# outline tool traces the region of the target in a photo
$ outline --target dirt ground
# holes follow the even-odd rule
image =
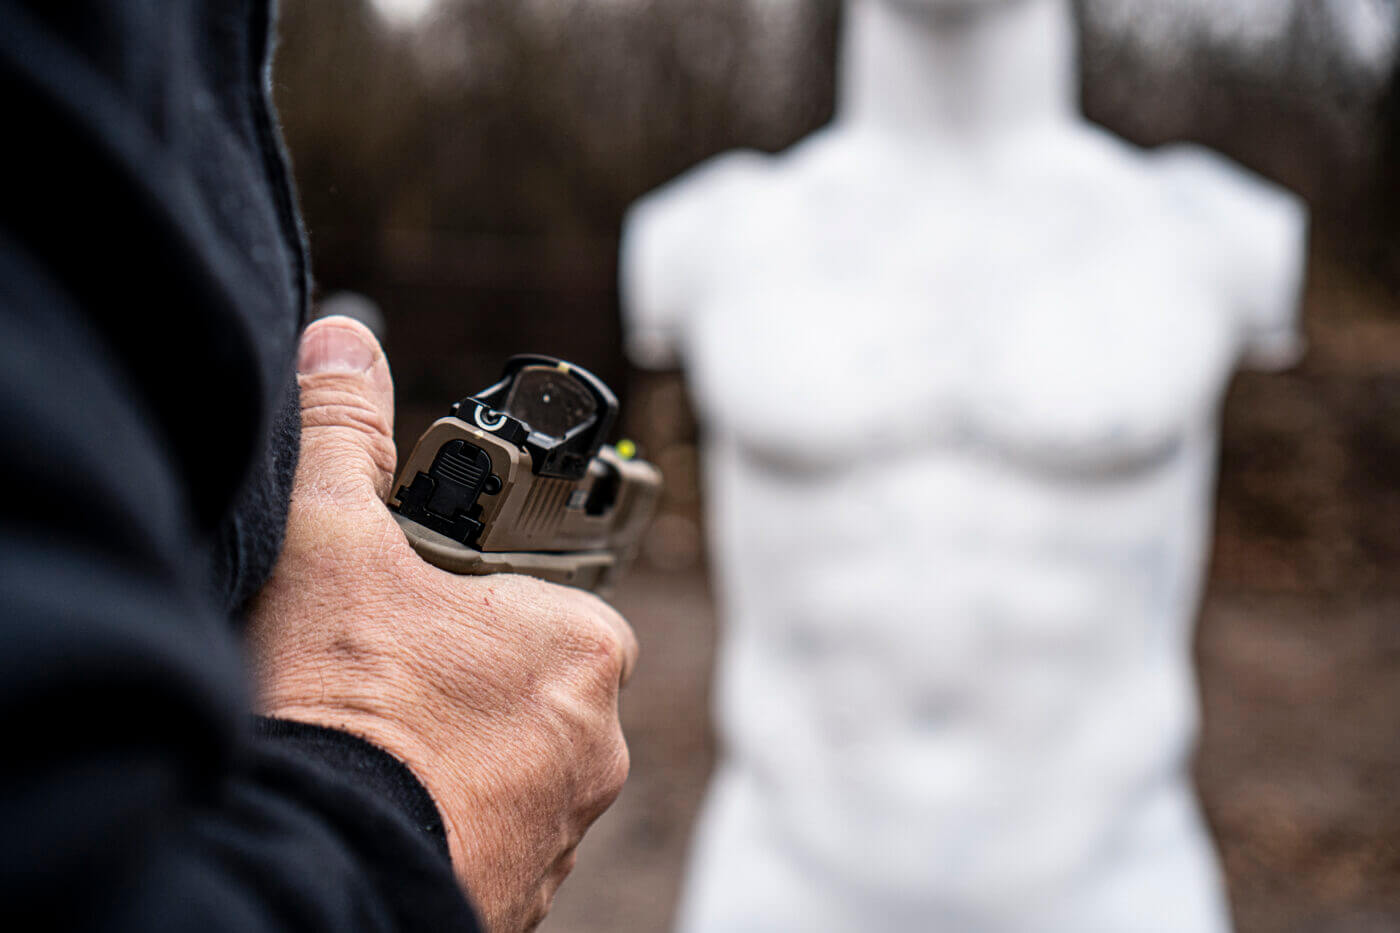
[[[667,930],[675,907],[690,830],[714,757],[707,704],[715,634],[715,616],[704,578],[699,572],[669,573],[642,570],[627,578],[614,601],[636,627],[644,658],[626,692],[621,710],[632,756],[632,773],[619,801],[599,821],[580,847],[578,866],[562,890],[541,933],[644,933]]]
[[[1239,933],[1378,933],[1400,930],[1400,584],[1400,451],[1400,323],[1392,297],[1361,286],[1343,269],[1315,262],[1308,300],[1309,358],[1288,374],[1249,374],[1236,380],[1226,407],[1214,559],[1196,644],[1204,722],[1196,772],[1205,807],[1223,857]],[[629,786],[582,845],[578,867],[542,929],[547,933],[659,933],[670,928],[688,839],[714,753],[707,707],[716,615],[701,571],[667,572],[641,567],[625,584],[616,601],[637,627],[644,659],[622,706],[634,762]]]
[[[1396,710],[1400,708],[1400,626],[1395,626],[1397,604],[1311,606],[1278,599],[1217,598],[1208,607],[1199,642],[1206,725],[1196,772],[1208,813],[1222,851],[1239,930],[1245,933],[1299,933],[1315,931],[1366,933],[1400,930],[1400,742],[1395,729]]]

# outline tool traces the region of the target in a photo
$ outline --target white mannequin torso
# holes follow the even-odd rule
[[[900,133],[897,123],[840,121],[781,156],[726,155],[643,200],[628,220],[623,284],[632,353],[643,364],[683,359],[705,427],[715,563],[726,621],[716,702],[727,755],[703,821],[682,927],[692,930],[1221,930],[1225,922],[1216,870],[1193,804],[1186,767],[1197,725],[1189,643],[1207,542],[1219,398],[1240,358],[1280,364],[1296,351],[1293,323],[1304,218],[1297,202],[1208,154],[1188,148],[1147,156],[1072,117],[963,136]]]

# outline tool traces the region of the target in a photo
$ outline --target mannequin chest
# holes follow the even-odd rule
[[[1053,184],[899,184],[888,178],[877,186],[781,185],[754,203],[714,251],[687,333],[688,361],[704,415],[747,441],[799,460],[821,455],[808,438],[828,439],[834,426],[869,443],[895,448],[928,445],[956,436],[1053,466],[1110,470],[1147,457],[1212,415],[1234,362],[1237,338],[1228,302],[1199,257],[1212,231],[1193,228],[1145,190],[1125,199]]]

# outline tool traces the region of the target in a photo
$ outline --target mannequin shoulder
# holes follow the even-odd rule
[[[1262,224],[1296,229],[1306,224],[1307,214],[1302,198],[1203,146],[1176,144],[1145,150],[1103,129],[1087,125],[1075,133],[1059,135],[1036,156],[1051,171],[1066,171],[1071,177],[1059,181],[1088,183],[1113,201],[1139,209],[1151,206],[1178,220],[1189,222]]]
[[[1275,370],[1292,363],[1301,351],[1296,334],[1296,317],[1307,253],[1309,217],[1305,202],[1294,193],[1213,152],[1196,146],[1179,145],[1164,148],[1152,154],[1160,174],[1161,204],[1184,234],[1183,239],[1194,244],[1202,265],[1222,287],[1245,322],[1246,358],[1252,364]]]
[[[1298,195],[1218,154],[1198,146],[1182,144],[1165,147],[1152,153],[1162,194],[1170,206],[1193,219],[1245,233],[1295,235],[1307,225],[1308,215],[1304,201]]]
[[[1059,153],[1041,153],[1042,164],[1055,167],[1046,169],[1058,190],[1077,193],[1087,212],[1144,231],[1168,233],[1173,242],[1191,247],[1208,267],[1229,278],[1272,274],[1300,263],[1308,224],[1308,212],[1304,201],[1291,191],[1206,148],[1181,143],[1145,150],[1100,128],[1086,127],[1084,131],[1064,135]]]

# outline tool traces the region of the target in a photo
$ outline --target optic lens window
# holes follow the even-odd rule
[[[503,410],[529,425],[532,430],[554,437],[562,437],[572,429],[592,419],[597,414],[597,406],[590,392],[574,375],[555,367],[541,366],[528,366],[518,373],[506,398]]]

